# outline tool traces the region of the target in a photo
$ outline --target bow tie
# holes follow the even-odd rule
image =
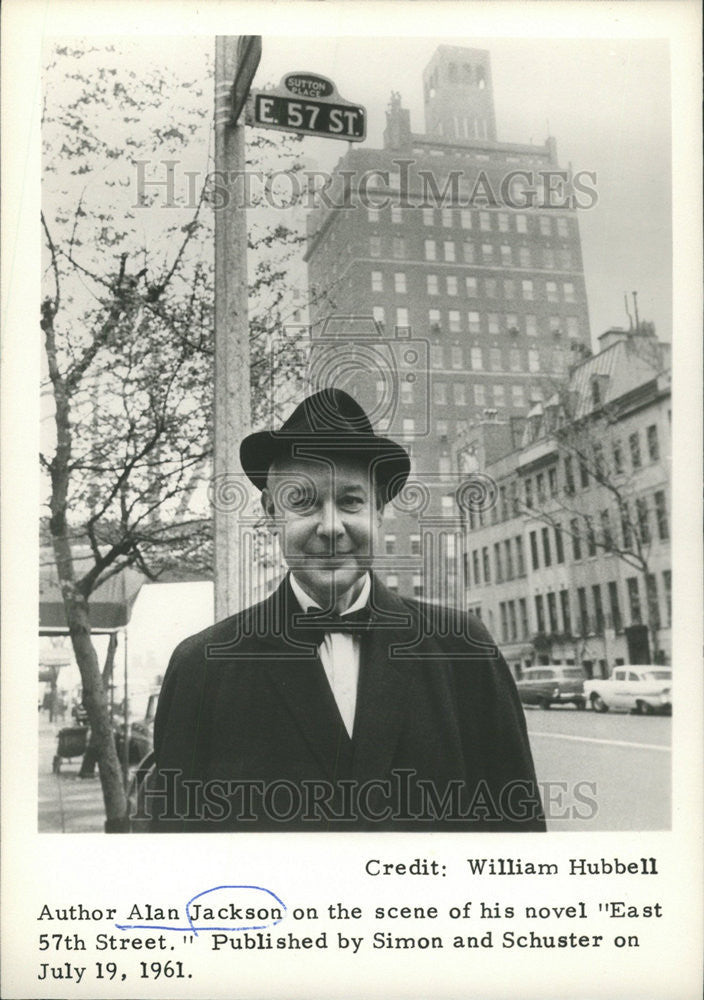
[[[373,619],[370,607],[367,605],[351,613],[342,615],[336,612],[328,612],[312,609],[306,612],[297,612],[288,620],[289,637],[298,642],[320,645],[327,633],[335,632],[358,636],[366,632],[371,628]]]

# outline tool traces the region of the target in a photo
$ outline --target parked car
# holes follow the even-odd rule
[[[561,704],[572,703],[580,710],[585,708],[585,699],[583,689],[584,675],[582,669],[571,665],[553,664],[526,668],[517,684],[520,700],[527,705],[538,705],[547,710],[553,704]]]
[[[649,714],[657,711],[667,713],[672,711],[672,700],[671,696],[672,676],[670,669],[653,665],[629,665],[615,668],[609,679],[595,679],[584,682],[584,694],[591,708],[598,712],[605,712],[611,709],[633,711],[643,714]]]
[[[154,721],[158,696],[158,691],[149,694],[144,718],[132,722],[129,727],[129,765],[137,765],[153,750],[153,735]],[[124,723],[116,720],[114,727],[116,747],[120,759],[122,759],[124,740]]]

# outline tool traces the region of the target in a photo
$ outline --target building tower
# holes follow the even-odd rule
[[[387,516],[381,575],[393,589],[432,600],[462,601],[464,562],[452,520],[461,517],[455,500],[463,471],[457,466],[462,444],[472,426],[487,420],[503,425],[518,447],[527,410],[547,395],[573,362],[589,353],[590,333],[577,217],[567,180],[561,192],[554,178],[559,167],[553,138],[538,146],[497,141],[488,51],[441,46],[425,70],[426,133],[414,133],[399,94],[391,94],[382,149],[352,148],[339,160],[333,180],[319,206],[309,212],[307,258],[313,334],[322,338],[320,354],[312,366],[326,384],[333,382],[356,394],[381,430],[402,439],[410,451],[421,500]],[[367,357],[396,366],[396,390],[390,410],[388,375],[349,351],[350,340]],[[544,198],[545,172],[552,173],[553,194]],[[443,516],[453,524],[450,534],[437,525]]]

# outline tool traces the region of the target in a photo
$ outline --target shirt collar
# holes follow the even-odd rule
[[[292,590],[303,611],[306,612],[312,608],[318,609],[322,610],[319,605],[302,587],[291,572],[289,577]],[[360,609],[368,603],[371,589],[371,577],[367,571],[359,596],[346,610],[340,613],[342,617]]]

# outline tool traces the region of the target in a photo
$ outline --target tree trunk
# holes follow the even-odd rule
[[[102,674],[103,689],[108,699],[112,677],[117,646],[117,636],[114,632],[110,634],[108,648]],[[80,778],[92,778],[95,773],[95,767],[98,762],[98,752],[96,742],[91,729],[90,740],[83,758],[79,774]]]
[[[81,674],[84,706],[87,711],[92,734],[91,739],[96,749],[106,817],[105,832],[126,832],[129,828],[127,816],[127,802],[109,714],[109,708],[96,651],[91,639],[88,602],[79,591],[72,577],[72,566],[70,544],[66,538],[53,536],[53,541],[56,561],[64,602],[65,611],[74,654]]]

